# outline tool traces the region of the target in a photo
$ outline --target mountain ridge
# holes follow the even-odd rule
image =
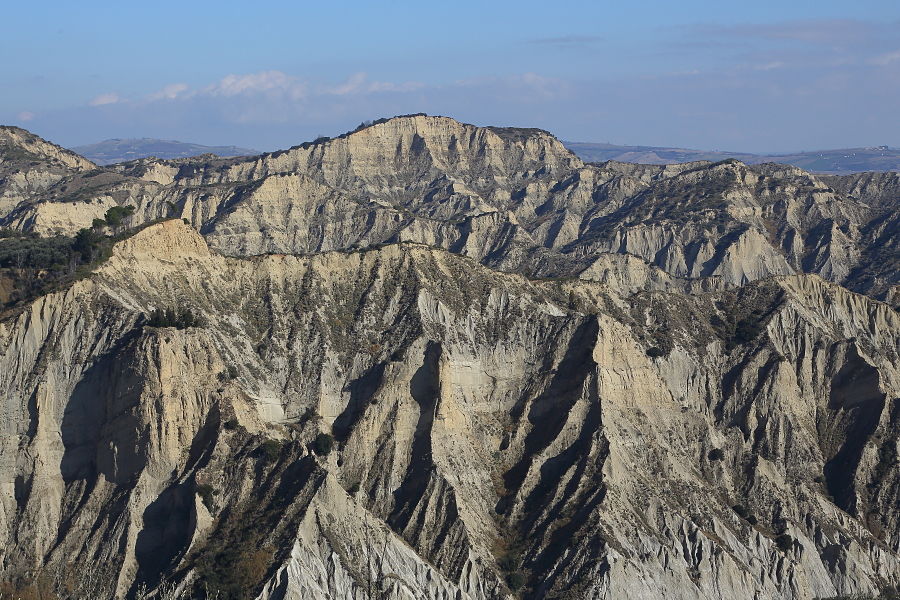
[[[885,146],[836,149],[789,153],[755,153],[699,150],[672,147],[634,146],[599,143],[565,141],[565,145],[587,162],[599,162],[612,161],[659,165],[707,160],[713,162],[733,158],[748,164],[777,163],[793,165],[815,173],[842,175],[864,172],[900,171],[900,149]]]
[[[450,118],[415,115],[381,121],[335,138],[323,138],[288,149],[246,158],[143,160],[120,164],[89,180],[90,193],[51,190],[45,199],[21,203],[0,219],[0,224],[42,232],[73,232],[99,218],[113,205],[132,204],[137,208],[131,223],[176,215],[196,221],[217,249],[230,254],[293,253],[402,239],[444,246],[486,261],[489,265],[549,276],[577,275],[597,254],[616,253],[640,256],[675,277],[715,276],[732,285],[764,275],[813,271],[883,299],[896,294],[897,260],[889,254],[884,261],[867,261],[864,256],[894,239],[897,225],[892,206],[875,197],[899,188],[897,173],[820,177],[795,168],[767,164],[751,166],[732,160],[659,166],[618,163],[585,164],[548,133],[537,130],[496,130],[459,123]],[[69,210],[71,197],[80,210]]]
[[[139,159],[154,157],[164,159],[186,158],[208,154],[226,157],[236,156],[253,155],[261,153],[255,150],[233,146],[212,146],[179,141],[154,138],[112,138],[98,142],[72,147],[71,150],[91,160],[99,165],[107,165]]]
[[[61,289],[31,295],[0,319],[0,573],[18,594],[45,584],[63,598],[202,598],[274,600],[413,600],[600,599],[726,600],[755,597],[792,600],[887,594],[900,583],[900,368],[898,174],[819,175],[786,165],[704,161],[664,166],[583,162],[547,131],[482,127],[420,114],[381,120],[346,134],[248,158],[141,159],[108,167],[59,168],[49,185],[32,189],[0,216],[0,246],[99,240],[112,246]],[[24,257],[3,273],[27,280],[38,275]],[[32,180],[51,167],[24,163]]]

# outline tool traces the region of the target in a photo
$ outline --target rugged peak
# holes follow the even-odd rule
[[[336,166],[353,171],[357,176],[367,179],[386,164],[392,165],[395,172],[408,172],[418,177],[433,169],[455,178],[465,174],[467,179],[489,178],[528,177],[538,174],[560,174],[583,166],[582,161],[564,147],[559,140],[543,130],[483,127],[459,122],[449,117],[414,115],[394,118],[365,127],[344,136],[303,148],[308,154],[307,164],[313,161],[327,171]],[[383,179],[384,173],[377,173]]]
[[[547,131],[537,128],[504,127],[494,126],[479,126],[459,121],[451,117],[441,116],[430,116],[423,113],[416,114],[399,116],[373,122],[369,127],[362,126],[348,135],[352,135],[363,132],[371,128],[380,128],[386,131],[400,132],[411,129],[424,135],[430,133],[446,131],[454,135],[470,135],[481,136],[492,134],[507,143],[518,144],[539,143],[550,144],[558,147],[553,149],[575,157],[557,138]]]
[[[479,130],[487,130],[509,141],[524,141],[530,138],[548,138],[557,139],[550,132],[537,128],[504,127],[496,126],[478,126],[460,121],[451,117],[436,115],[428,115],[424,112],[406,115],[400,115],[388,118],[384,118],[361,124],[358,128],[339,137],[340,138],[350,136],[373,127],[379,127],[384,126],[397,128],[408,127],[445,127],[458,129]]]
[[[0,162],[20,160],[26,160],[32,162],[41,160],[58,163],[75,170],[90,170],[96,168],[95,164],[79,155],[46,140],[24,129],[13,126],[0,126]]]
[[[497,127],[490,126],[481,127],[442,116],[429,116],[422,113],[375,120],[362,124],[354,130],[333,138],[324,137],[263,156],[271,160],[311,156],[323,159],[339,158],[348,155],[361,155],[367,151],[378,154],[384,159],[397,159],[407,162],[424,154],[438,159],[438,165],[442,156],[452,162],[457,160],[474,161],[480,157],[495,162],[502,160],[513,161],[524,158],[531,154],[539,155],[551,165],[567,168],[579,168],[584,164],[549,132],[534,128]]]

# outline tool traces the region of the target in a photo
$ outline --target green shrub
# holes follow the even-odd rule
[[[200,484],[196,486],[196,493],[200,496],[203,503],[210,512],[213,510],[213,505],[214,501],[213,498],[216,492],[212,486],[208,484]]]
[[[331,451],[333,449],[334,439],[332,435],[325,433],[319,433],[316,437],[313,443],[313,448],[316,454],[323,456],[327,456]]]
[[[269,462],[276,460],[280,455],[282,447],[281,443],[275,440],[267,440],[258,447],[260,452]]]
[[[93,262],[97,257],[102,244],[106,237],[92,229],[86,228],[78,231],[72,245],[73,250],[81,255],[81,261],[85,263]]]
[[[226,382],[237,378],[238,374],[238,369],[233,365],[228,365],[225,370],[221,371],[217,374],[217,379],[221,382]]]
[[[515,571],[507,576],[506,580],[509,587],[514,592],[519,590],[523,587],[526,582],[525,577],[523,573],[519,571]]]
[[[251,542],[224,544],[216,548],[211,548],[197,560],[197,579],[194,598],[201,598],[224,600],[242,600],[255,597],[258,589],[274,559],[274,550],[268,545],[256,548]]]
[[[114,206],[107,210],[105,214],[105,222],[111,227],[116,228],[121,224],[122,220],[132,215],[136,208],[132,206]]]
[[[238,428],[239,424],[238,420],[235,418],[230,418],[223,423],[223,427],[227,430],[234,430]]]
[[[763,325],[757,319],[755,314],[752,316],[741,320],[737,323],[733,340],[738,344],[744,344],[754,340],[763,330]]]
[[[300,422],[304,423],[311,420],[321,420],[321,417],[314,406],[309,406],[300,417]]]
[[[647,349],[646,352],[647,356],[654,358],[665,356],[665,351],[658,347],[654,346]]]
[[[202,316],[196,314],[189,308],[174,309],[170,308],[163,309],[159,308],[153,310],[147,319],[146,325],[150,327],[173,327],[177,329],[184,329],[192,327],[204,327],[206,323]]]
[[[12,286],[7,305],[12,305],[50,292],[74,281],[87,270],[81,268],[109,257],[113,239],[86,227],[72,237],[64,236],[41,237],[34,234],[0,228],[0,268],[10,270],[3,274]]]
[[[775,542],[779,550],[783,552],[787,552],[789,550],[793,547],[794,541],[792,537],[786,533],[782,533],[775,538]]]
[[[516,571],[520,565],[521,559],[517,552],[513,551],[509,551],[500,556],[497,563],[501,570],[508,572]]]
[[[725,456],[723,450],[717,448],[713,448],[708,454],[708,459],[711,461],[716,461],[724,459]]]

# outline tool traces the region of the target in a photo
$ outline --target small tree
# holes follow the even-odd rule
[[[206,323],[202,316],[195,314],[190,308],[183,308],[178,310],[170,308],[157,308],[152,311],[147,320],[148,327],[174,327],[178,329],[184,329],[194,327],[204,327]],[[228,374],[231,375],[233,367],[229,367]]]
[[[129,217],[134,213],[135,209],[133,206],[114,206],[107,210],[105,214],[105,220],[107,224],[115,230],[117,230],[121,224],[123,219]]]
[[[72,244],[72,250],[80,255],[82,263],[89,263],[94,261],[99,254],[100,247],[104,237],[92,229],[88,228],[83,228],[78,231]]]

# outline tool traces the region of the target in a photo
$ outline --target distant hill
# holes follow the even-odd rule
[[[243,156],[259,154],[259,151],[235,146],[210,146],[176,141],[147,138],[139,139],[111,139],[93,144],[74,147],[71,150],[100,165],[105,165],[153,156],[166,159],[183,158],[205,154],[212,154],[223,157]]]
[[[668,164],[703,160],[718,161],[733,157],[747,164],[757,164],[771,162],[789,164],[817,173],[842,174],[869,171],[900,171],[900,149],[886,146],[816,151],[790,154],[757,154],[645,146],[624,146],[600,143],[564,142],[565,146],[585,161],[602,162],[609,160],[647,164]]]

